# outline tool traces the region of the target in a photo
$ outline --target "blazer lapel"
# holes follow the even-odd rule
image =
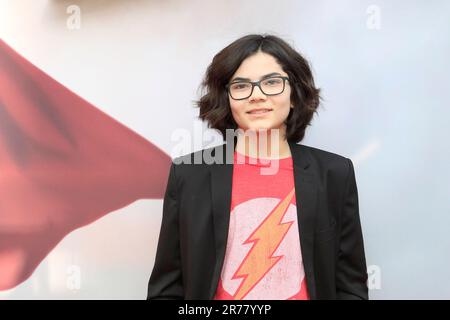
[[[314,243],[314,228],[317,194],[317,190],[315,177],[310,168],[310,160],[308,151],[300,145],[293,143],[289,143],[294,165],[294,179],[297,207],[298,223],[303,261],[306,277],[308,291],[311,299],[316,299],[316,292],[313,261],[314,261],[313,251]],[[215,240],[216,258],[209,297],[209,300],[213,298],[216,292],[225,256],[230,218],[233,164],[234,160],[232,152],[229,151],[229,160],[227,164],[226,160],[225,144],[215,148],[215,152],[221,152],[223,156],[223,164],[216,164],[210,165],[211,183],[212,209]]]
[[[310,156],[307,149],[295,143],[289,143],[294,165],[294,180],[297,206],[298,226],[300,238],[303,263],[305,271],[308,291],[311,299],[317,299],[314,271],[314,241],[315,219],[315,215],[317,207],[317,181],[316,177],[312,171],[310,165]]]
[[[214,269],[210,292],[209,293],[209,299],[213,299],[217,288],[224,260],[226,249],[229,225],[231,204],[232,186],[232,178],[234,158],[234,152],[229,152],[229,159],[227,163],[226,158],[226,144],[224,144],[215,148],[215,156],[218,152],[222,152],[223,158],[223,164],[216,164],[210,165],[212,208],[215,240],[216,256],[216,262]]]

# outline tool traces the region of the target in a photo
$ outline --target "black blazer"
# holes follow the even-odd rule
[[[203,159],[203,153],[210,155],[222,153],[225,160],[225,144],[220,146],[203,150],[175,159],[171,166],[163,206],[163,215],[154,267],[148,285],[148,299],[212,299],[216,292],[226,250],[231,200],[233,163],[229,164],[193,164],[195,159]],[[336,154],[300,144],[289,143],[294,165],[294,178],[302,257],[305,270],[307,287],[311,299],[368,299],[367,274],[365,255],[359,213],[357,188],[352,160]],[[189,159],[191,164],[174,164]]]

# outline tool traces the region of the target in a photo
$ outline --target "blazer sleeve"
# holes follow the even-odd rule
[[[353,163],[348,158],[348,172],[345,187],[343,206],[341,212],[341,223],[339,247],[337,260],[336,281],[336,289],[337,299],[368,299],[367,272],[362,232],[359,213],[358,194]]]
[[[163,203],[163,209],[162,220],[157,249],[153,270],[149,280],[147,299],[184,299],[184,294],[182,278],[179,232],[179,220],[178,216],[179,202],[177,191],[176,166],[172,161],[169,174],[168,180]]]

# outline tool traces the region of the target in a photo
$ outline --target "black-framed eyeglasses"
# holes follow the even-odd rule
[[[263,93],[268,96],[278,95],[284,92],[285,86],[285,81],[289,81],[289,78],[284,76],[274,76],[272,77],[263,79],[255,82],[249,81],[238,81],[230,83],[225,86],[232,99],[237,100],[241,100],[246,99],[252,95],[255,86],[258,86]]]

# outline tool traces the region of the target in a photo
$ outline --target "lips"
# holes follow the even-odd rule
[[[254,108],[256,109],[252,109],[246,112],[248,114],[255,115],[262,114],[266,114],[272,111],[274,109],[268,108]]]

